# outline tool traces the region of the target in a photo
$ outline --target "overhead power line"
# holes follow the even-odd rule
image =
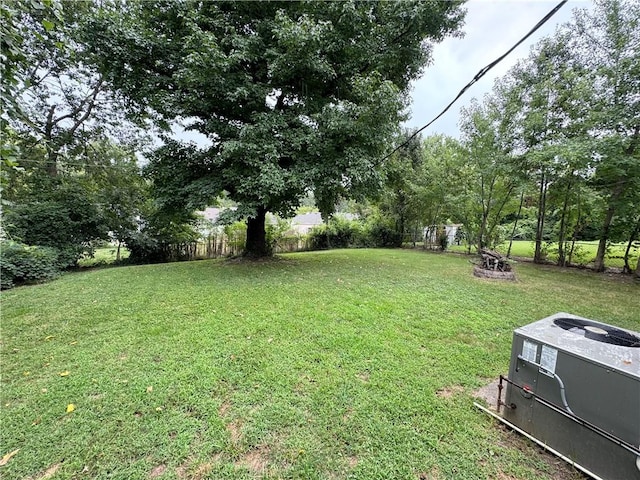
[[[441,117],[445,113],[446,113],[455,102],[474,84],[480,80],[486,73],[499,63],[550,19],[568,0],[562,0],[559,4],[548,13],[524,36],[506,52],[498,58],[484,67],[474,76],[472,80],[463,87],[455,98],[434,118],[418,130],[413,133],[407,140],[398,146],[388,154],[379,160],[376,164],[379,164],[383,162],[400,149],[408,144],[411,140]]]

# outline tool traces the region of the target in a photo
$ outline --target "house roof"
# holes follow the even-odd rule
[[[292,225],[318,225],[323,224],[321,214],[318,212],[309,212],[311,213],[301,214],[297,215],[291,219]]]

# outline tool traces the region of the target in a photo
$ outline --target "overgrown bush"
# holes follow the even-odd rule
[[[2,241],[0,245],[0,288],[5,289],[11,288],[15,285],[44,282],[59,277],[61,270],[60,255],[56,249],[49,247],[33,246],[11,241]]]
[[[281,219],[277,217],[272,217],[275,221],[267,221],[265,226],[267,243],[272,253],[276,251],[278,247],[284,247],[285,244],[295,241],[297,245],[297,237],[287,236],[287,232],[291,229],[291,223],[289,220]]]
[[[310,246],[312,250],[321,250],[330,248],[330,242],[329,238],[330,234],[328,225],[323,224],[312,228],[309,232],[309,240]]]
[[[439,246],[442,251],[446,251],[449,245],[448,236],[446,232],[446,229],[444,227],[438,230],[437,241]]]
[[[74,266],[84,254],[93,252],[93,243],[97,240],[108,240],[108,232],[103,216],[91,197],[77,185],[68,185],[28,202],[13,204],[3,215],[3,227],[12,238],[28,245],[37,245],[51,247],[58,251],[58,262],[65,268]]]
[[[160,263],[168,261],[168,255],[163,247],[163,243],[157,237],[150,233],[142,230],[138,232],[132,232],[123,240],[130,252],[130,256],[127,260],[128,263]]]
[[[332,217],[328,225],[330,234],[329,239],[330,243],[333,248],[346,248],[354,245],[355,241],[358,237],[359,223],[339,217]]]
[[[332,217],[327,224],[323,224],[313,228],[309,233],[309,242],[312,250],[316,250],[334,248],[343,248],[364,246],[365,243],[363,234],[363,230],[360,222],[339,217]]]
[[[311,249],[316,250],[335,248],[364,247],[401,247],[403,235],[397,231],[392,221],[381,216],[372,216],[364,223],[359,220],[350,220],[338,217],[332,218],[328,223],[313,228],[309,233],[309,244]]]
[[[227,237],[228,244],[230,248],[233,255],[237,255],[241,253],[244,248],[246,243],[247,229],[247,224],[241,221],[237,221],[233,223],[224,226],[224,232]]]
[[[390,219],[375,215],[369,218],[365,226],[366,237],[368,246],[381,247],[398,247],[402,246],[403,235],[395,229],[395,224]]]
[[[160,263],[172,261],[187,260],[193,257],[195,246],[200,234],[194,229],[195,217],[177,215],[171,216],[159,211],[154,211],[141,221],[140,228],[136,231],[128,233],[123,242],[131,253],[126,263]]]
[[[567,245],[567,254],[568,260],[571,264],[584,265],[595,259],[588,259],[589,252],[581,245],[577,244],[573,245],[573,250],[571,250],[571,245],[569,242]]]

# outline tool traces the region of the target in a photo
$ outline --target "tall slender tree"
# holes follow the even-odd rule
[[[505,122],[509,124],[512,138],[510,149],[522,159],[521,170],[537,184],[537,211],[534,262],[544,261],[543,242],[549,238],[548,216],[553,212],[558,212],[560,226],[558,234],[560,238],[559,260],[563,265],[566,261],[564,246],[566,234],[569,228],[571,198],[577,182],[584,181],[590,153],[584,144],[590,125],[586,120],[589,114],[590,84],[584,67],[572,50],[570,34],[562,29],[550,37],[544,39],[535,46],[528,58],[521,62],[509,72],[506,89],[501,92],[510,104]]]
[[[461,129],[463,133],[463,143],[467,151],[469,165],[475,187],[475,207],[478,226],[476,245],[478,249],[495,246],[496,240],[496,229],[512,207],[519,181],[507,152],[503,149],[503,142],[500,136],[501,111],[498,97],[494,95],[486,95],[483,104],[473,101],[470,107],[462,109]]]
[[[627,203],[628,193],[639,190],[636,179],[640,177],[640,54],[640,3],[632,0],[598,0],[593,11],[578,10],[573,27],[576,50],[590,73],[589,78],[593,88],[593,101],[589,119],[592,125],[591,133],[594,140],[594,186],[605,198],[606,208],[599,236],[599,243],[595,264],[596,271],[604,270],[606,249],[621,210],[629,207]],[[635,202],[635,208],[640,208],[640,204]]]

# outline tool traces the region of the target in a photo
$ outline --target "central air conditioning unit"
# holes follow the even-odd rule
[[[501,382],[506,381],[505,400],[498,400],[504,423],[515,427],[591,476],[608,480],[640,480],[640,334],[566,313],[559,313],[514,330],[508,379],[501,376]]]

